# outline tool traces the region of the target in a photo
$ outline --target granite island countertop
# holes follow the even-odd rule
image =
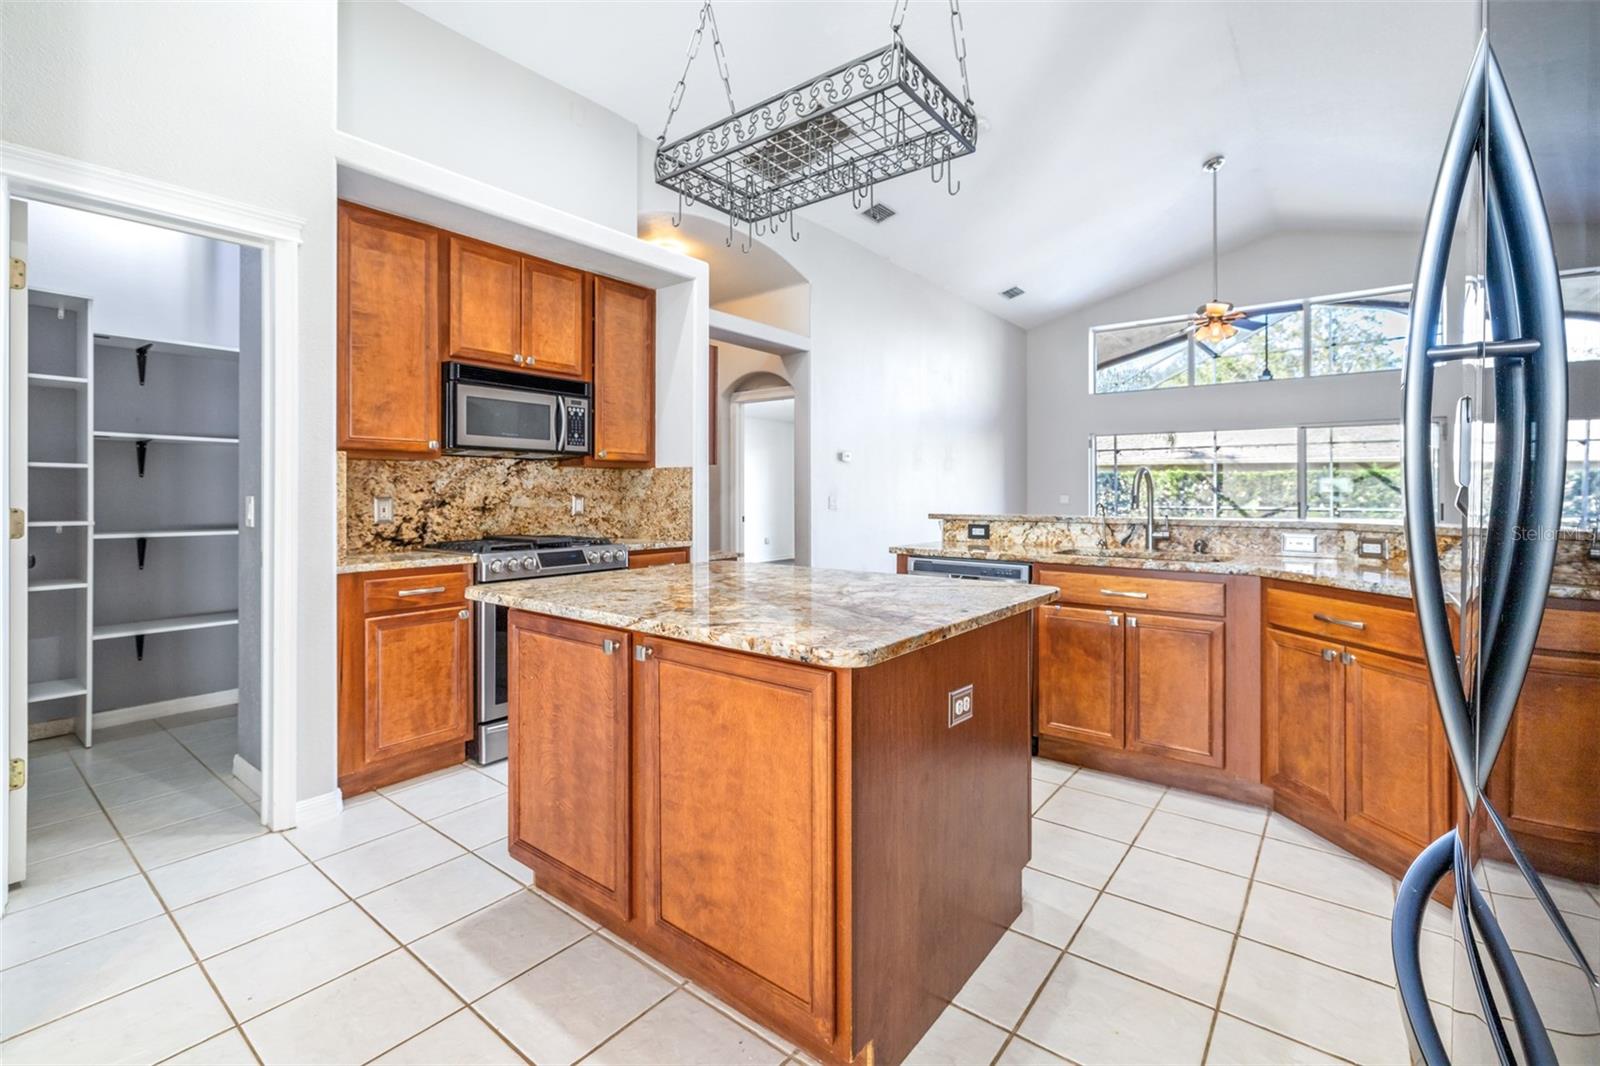
[[[552,616],[801,662],[848,668],[869,666],[1023,612],[1056,597],[1054,587],[998,582],[930,582],[914,576],[737,562],[720,562],[626,570],[469,586],[468,598]]]
[[[1411,598],[1412,594],[1408,570],[1391,566],[1363,565],[1347,558],[1251,554],[1208,558],[1185,553],[1168,557],[1131,554],[1038,550],[1023,548],[987,548],[969,544],[952,545],[929,543],[891,547],[890,552],[897,555],[1021,562],[1053,565],[1098,567],[1247,576],[1294,581],[1340,589]],[[1548,596],[1559,599],[1600,600],[1600,583],[1552,583]],[[1447,572],[1447,592],[1455,575]]]

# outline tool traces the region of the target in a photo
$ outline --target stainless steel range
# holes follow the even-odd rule
[[[538,578],[624,568],[629,564],[627,548],[599,537],[559,536],[502,536],[434,544],[430,548],[477,554],[477,579],[479,583]],[[475,663],[476,667],[476,725],[474,739],[468,745],[468,755],[483,766],[506,759],[508,750],[507,695],[507,608],[478,602],[473,608],[476,613]]]

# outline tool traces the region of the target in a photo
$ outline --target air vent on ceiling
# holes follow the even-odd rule
[[[882,223],[896,214],[896,210],[881,202],[876,202],[860,213],[875,223]]]
[[[1025,290],[1016,286],[1012,286],[998,293],[1003,297],[1009,300],[1014,299],[1024,294]]]

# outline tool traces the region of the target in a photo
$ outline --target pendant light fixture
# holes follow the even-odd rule
[[[1243,311],[1235,311],[1232,303],[1219,299],[1218,205],[1217,173],[1226,162],[1225,156],[1219,155],[1208,158],[1201,168],[1212,176],[1212,299],[1198,307],[1189,327],[1197,342],[1215,345],[1227,340],[1237,332],[1234,322],[1246,316]],[[1270,377],[1270,371],[1263,376]]]

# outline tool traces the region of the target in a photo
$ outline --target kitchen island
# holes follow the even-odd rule
[[[826,1061],[898,1062],[912,1049],[1021,911],[1021,871],[1029,858],[1030,658],[1032,609],[1057,595],[1048,587],[722,562],[473,586],[468,597],[510,607],[510,851],[534,870],[537,885]]]

